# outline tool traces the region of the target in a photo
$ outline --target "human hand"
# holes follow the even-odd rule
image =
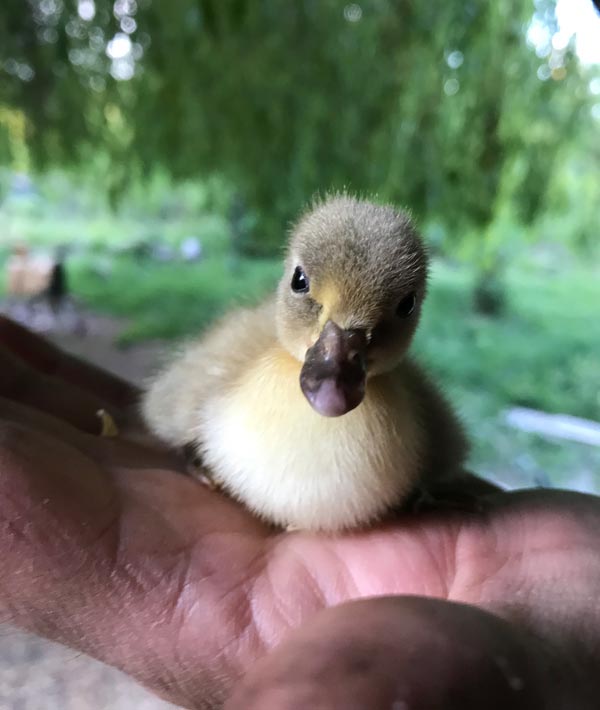
[[[235,503],[182,475],[183,461],[140,434],[140,426],[130,414],[137,393],[130,386],[62,354],[12,323],[0,321],[0,434],[0,612],[8,620],[116,666],[171,701],[189,708],[220,708],[239,679],[245,676],[227,706],[232,709],[351,708],[529,708],[597,708],[600,686],[595,669],[600,658],[600,502],[595,497],[563,492],[523,492],[491,496],[482,514],[434,513],[405,517],[366,532],[328,537],[304,533],[283,533],[263,525]],[[100,438],[96,409],[106,407],[126,432],[119,438]]]

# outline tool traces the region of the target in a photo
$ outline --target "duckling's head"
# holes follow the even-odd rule
[[[302,363],[300,386],[311,406],[323,416],[340,416],[355,408],[362,401],[369,377],[391,370],[402,360],[416,329],[426,288],[427,258],[424,246],[406,214],[389,206],[383,206],[345,196],[336,196],[316,205],[300,219],[292,232],[283,276],[278,289],[277,314],[278,337],[283,346]]]

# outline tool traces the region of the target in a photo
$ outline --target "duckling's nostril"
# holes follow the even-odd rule
[[[355,350],[348,353],[348,360],[351,364],[359,366],[363,365],[363,360],[364,360],[363,356],[360,352]]]

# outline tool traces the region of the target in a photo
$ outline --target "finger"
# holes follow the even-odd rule
[[[186,462],[181,454],[159,447],[142,444],[118,437],[102,437],[84,432],[63,420],[48,414],[37,408],[33,408],[0,397],[0,425],[15,424],[34,432],[42,433],[72,446],[98,463],[113,467],[134,469],[157,468],[177,471],[184,473],[186,469]]]
[[[138,389],[124,380],[97,367],[65,353],[51,343],[5,317],[0,316],[0,345],[38,372],[61,379],[79,389],[87,392],[119,408],[126,408],[135,403],[139,393]]]
[[[309,707],[324,710],[391,710],[465,710],[485,708],[491,710],[535,710],[543,707],[537,666],[529,644],[506,622],[474,607],[420,597],[388,597],[344,604],[317,614],[309,624],[292,633],[286,641],[255,665],[239,685],[226,706],[226,710],[302,710]]]
[[[101,422],[98,416],[98,410],[105,409],[120,417],[121,412],[104,398],[60,379],[43,374],[5,350],[0,349],[0,396],[40,410],[63,420],[84,431],[98,435],[102,429]]]

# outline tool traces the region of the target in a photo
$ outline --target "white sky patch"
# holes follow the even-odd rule
[[[136,20],[129,16],[126,16],[121,19],[120,24],[121,28],[124,33],[131,34],[137,29],[137,25]]]
[[[556,49],[566,46],[571,37],[575,35],[576,51],[581,63],[589,65],[600,63],[600,15],[596,10],[592,0],[557,0],[556,15],[559,27],[559,32],[553,39],[553,44]]]
[[[96,11],[95,4],[93,0],[79,0],[78,5],[78,13],[81,19],[85,21],[91,21],[95,17]]]
[[[106,50],[106,53],[108,57],[114,60],[122,59],[126,57],[131,53],[132,47],[132,42],[129,36],[123,33],[117,33],[108,43]]]
[[[529,27],[527,34],[527,38],[532,45],[536,48],[536,52],[540,57],[544,56],[549,52],[548,47],[551,37],[550,29],[546,24],[536,19],[534,19]]]
[[[126,57],[113,60],[110,71],[111,75],[117,80],[122,81],[127,81],[133,78],[135,71],[135,65],[131,57]]]

